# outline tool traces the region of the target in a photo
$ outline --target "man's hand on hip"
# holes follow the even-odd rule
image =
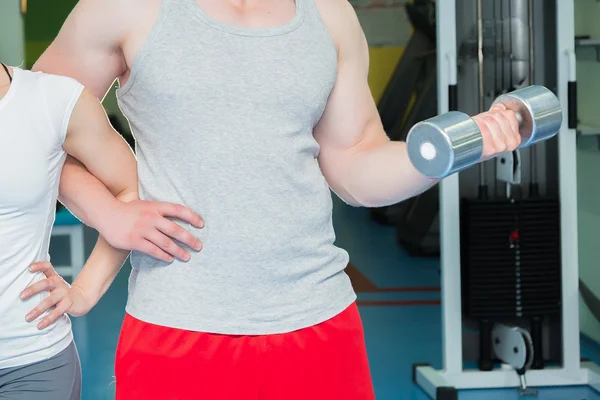
[[[197,228],[204,228],[204,222],[201,217],[188,208],[181,205],[161,202],[154,202],[138,200],[128,202],[119,202],[98,228],[99,232],[111,246],[124,250],[139,251],[166,262],[172,262],[174,257],[187,262],[191,256],[181,245],[176,244],[175,240],[192,249],[198,251],[202,248],[202,243],[185,229],[168,218],[174,218],[190,224]]]

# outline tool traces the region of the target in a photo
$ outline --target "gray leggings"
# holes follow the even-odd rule
[[[75,344],[71,343],[67,348],[55,356],[43,361],[18,367],[0,369],[0,400],[79,400],[81,396],[81,369],[79,357]]]

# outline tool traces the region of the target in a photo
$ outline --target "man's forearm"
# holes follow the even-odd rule
[[[423,176],[413,167],[409,159],[405,142],[387,141],[376,146],[354,152],[348,156],[345,170],[341,178],[342,193],[337,193],[343,200],[352,205],[367,207],[381,207],[397,203],[419,194],[438,183],[440,181]]]
[[[59,192],[59,200],[77,217],[86,224],[99,231],[101,230],[103,218],[116,205],[118,201],[110,191],[78,161],[69,156],[66,161],[62,171]]]
[[[108,213],[121,202],[127,202],[138,199],[137,192],[125,193],[114,195],[78,161],[69,157],[64,166],[61,178],[60,191],[60,198],[64,205],[85,223],[101,232],[102,223]],[[90,302],[90,308],[94,306],[109,288],[129,254],[129,250],[123,250],[112,247],[101,235],[95,247],[81,272],[73,283],[73,287],[81,292]]]

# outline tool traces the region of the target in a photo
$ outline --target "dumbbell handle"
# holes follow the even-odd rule
[[[471,166],[481,161],[483,150],[483,142],[481,132],[476,123],[466,114],[456,111],[452,111],[421,122],[412,127],[407,137],[407,144],[409,157],[415,168],[424,175],[434,178],[442,178]],[[502,95],[495,100],[494,104],[501,103],[516,113],[519,124],[519,131],[522,138],[520,147],[525,147],[542,140],[550,139],[559,131],[562,124],[562,108],[556,96],[547,88],[535,85]]]

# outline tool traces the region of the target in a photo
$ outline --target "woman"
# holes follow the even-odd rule
[[[45,330],[46,326],[29,312],[48,297],[47,291],[28,298],[20,293],[24,288],[47,277],[42,272],[32,272],[29,265],[42,261],[48,261],[49,238],[54,219],[60,174],[67,154],[72,155],[98,177],[114,195],[137,197],[136,161],[129,147],[110,126],[103,109],[97,99],[73,79],[22,70],[1,64],[0,93],[0,253],[0,399],[28,399],[63,400],[80,398],[81,386],[81,370],[69,319],[65,314]],[[95,250],[103,260],[119,267],[128,253],[112,248],[101,240]],[[76,315],[87,312],[94,304],[88,304],[88,298],[81,296],[71,311]],[[99,154],[113,154],[109,161]],[[76,296],[76,289],[71,296]]]
[[[129,146],[112,128],[99,101],[79,83],[70,78],[13,68],[0,63],[0,214],[0,399],[21,400],[60,400],[79,399],[81,392],[81,370],[69,319],[64,312],[76,315],[86,314],[106,290],[129,252],[112,248],[101,238],[84,269],[71,288],[57,276],[49,263],[48,251],[50,234],[54,219],[61,171],[68,154],[80,162],[101,181],[112,194],[122,201],[137,200],[137,180],[136,161]],[[101,284],[90,284],[99,270],[105,275]],[[51,313],[48,309],[59,301],[58,305]]]

